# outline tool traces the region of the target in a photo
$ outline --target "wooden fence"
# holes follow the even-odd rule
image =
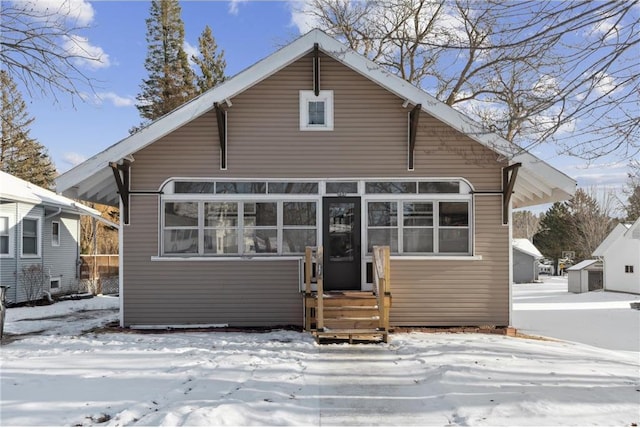
[[[81,255],[80,278],[83,279],[96,280],[100,278],[111,277],[117,277],[119,273],[119,255],[109,255],[101,254],[99,255]]]

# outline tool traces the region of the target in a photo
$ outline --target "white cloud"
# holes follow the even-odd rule
[[[91,4],[85,0],[14,0],[12,3],[17,7],[29,12],[29,16],[39,19],[53,20],[58,19],[63,19],[71,21],[76,25],[85,26],[93,22],[95,16],[95,12]]]
[[[97,103],[101,104],[105,101],[109,101],[116,107],[129,107],[134,105],[135,101],[132,97],[123,97],[113,92],[101,92],[96,94],[97,95],[96,100]]]
[[[239,11],[239,4],[247,2],[249,0],[232,0],[229,2],[229,6],[228,10],[229,14],[236,15],[238,15]]]
[[[74,61],[77,65],[84,66],[91,69],[96,69],[109,67],[111,65],[109,55],[105,53],[101,47],[92,45],[89,42],[87,38],[75,35],[66,36],[63,45],[63,49],[69,54],[76,57]]]
[[[71,165],[72,167],[77,165],[83,162],[87,159],[86,157],[78,153],[74,152],[67,152],[62,156],[63,161]]]
[[[315,28],[319,27],[320,21],[318,17],[309,13],[311,9],[311,3],[307,0],[302,1],[291,0],[288,3],[291,14],[291,24],[296,27],[297,27],[300,34],[304,34]]]
[[[192,45],[185,40],[183,44],[183,48],[186,53],[188,57],[188,61],[191,67],[192,67],[196,66],[192,59],[192,56],[199,56],[199,52],[198,48]]]
[[[598,36],[605,36],[605,40],[608,40],[612,38],[617,37],[620,32],[621,28],[619,24],[617,23],[617,19],[613,17],[610,17],[595,23],[592,28],[593,33]]]
[[[606,94],[610,94],[618,88],[614,78],[612,76],[605,73],[598,73],[594,78],[595,80],[594,89],[596,93],[601,96]]]

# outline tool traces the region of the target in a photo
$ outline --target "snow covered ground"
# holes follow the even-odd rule
[[[513,289],[513,301],[512,324],[518,331],[532,335],[544,336],[582,343],[613,350],[640,352],[640,311],[631,309],[629,302],[640,301],[640,295],[613,292],[597,291],[577,294],[568,292],[567,277],[542,276],[543,283],[527,284],[514,284]]]
[[[428,425],[447,426],[582,425],[629,426],[640,421],[639,353],[629,351],[615,351],[577,343],[546,341],[477,334],[392,334],[390,344],[344,345],[318,345],[306,334],[288,331],[264,333],[104,333],[87,331],[117,318],[118,298],[98,297],[93,299],[58,303],[47,307],[8,309],[6,332],[11,333],[2,347],[0,425],[122,426],[127,425]]]

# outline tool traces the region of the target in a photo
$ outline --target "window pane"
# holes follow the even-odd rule
[[[285,226],[290,225],[297,225],[316,226],[316,202],[285,202],[283,205],[283,222]]]
[[[216,182],[216,194],[262,194],[266,193],[266,182]]]
[[[309,125],[325,125],[325,101],[308,101],[308,111]]]
[[[214,193],[214,182],[174,182],[174,193],[180,194],[187,193],[201,194]]]
[[[407,203],[406,201],[403,205],[403,212],[404,216],[403,221],[404,226],[433,226],[433,203],[419,203],[413,202]]]
[[[0,235],[8,235],[9,230],[8,225],[8,217],[0,217]]]
[[[37,228],[38,222],[37,220],[29,219],[23,219],[23,237],[37,237]]]
[[[335,182],[331,183],[326,183],[326,193],[335,194],[340,194],[357,193],[358,191],[356,182]]]
[[[416,193],[416,182],[371,182],[365,184],[365,192],[370,194],[391,193]]]
[[[222,202],[220,203],[205,203],[205,227],[236,227],[238,223],[237,203],[230,203]]]
[[[433,253],[433,229],[419,228],[405,228],[403,231],[403,252],[422,253]]]
[[[283,232],[283,253],[296,253],[300,254],[305,252],[305,246],[316,246],[316,229],[285,229]]]
[[[9,237],[7,236],[0,236],[0,254],[9,254]]]
[[[282,183],[272,182],[268,182],[268,194],[318,194],[318,183],[288,182]]]
[[[181,229],[177,230],[165,230],[164,235],[164,253],[198,253],[198,230],[194,229]]]
[[[397,217],[397,202],[368,202],[368,226],[398,226]]]
[[[439,211],[440,226],[468,226],[468,202],[440,202],[440,213]]]
[[[278,251],[277,244],[277,229],[264,229],[244,228],[244,253],[275,253]]]
[[[469,253],[468,234],[468,229],[463,229],[458,228],[454,229],[439,229],[439,253]]]
[[[244,203],[244,223],[245,227],[258,226],[277,226],[277,203]]]
[[[59,245],[60,241],[59,230],[59,223],[57,222],[52,222],[52,245],[56,246]]]
[[[173,203],[169,202],[165,204],[165,226],[169,227],[174,226],[198,226],[198,204],[191,202],[175,202]]]
[[[394,229],[368,229],[367,233],[368,237],[367,241],[368,243],[368,252],[372,252],[373,245],[386,246],[390,246],[390,252],[398,252],[397,237],[397,229],[393,228]]]
[[[213,230],[209,229],[205,231],[204,240],[205,249],[204,247],[204,252],[210,254],[238,254],[238,240],[237,229],[217,229]]]
[[[460,192],[460,183],[457,181],[441,181],[437,182],[421,182],[418,184],[419,188],[419,193],[454,193],[456,194]]]
[[[36,255],[37,253],[37,239],[33,237],[23,237],[23,254],[27,255]]]

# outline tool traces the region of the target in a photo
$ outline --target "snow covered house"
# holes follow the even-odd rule
[[[538,280],[539,268],[539,260],[544,257],[529,239],[513,239],[512,245],[513,251],[512,267],[513,265],[513,283],[530,283]]]
[[[392,305],[388,317],[394,326],[505,325],[510,323],[511,246],[510,209],[562,200],[575,193],[575,181],[531,154],[517,148],[451,108],[318,30],[312,30],[268,57],[58,177],[57,188],[69,196],[121,207],[120,272],[121,326],[214,325],[248,326],[303,325],[308,293],[303,293],[304,257],[307,247],[323,247],[323,290],[337,295],[372,294],[373,246],[389,246]]]
[[[640,294],[640,217],[633,224],[618,224],[593,253],[593,256],[601,258],[603,262],[604,274],[604,289],[606,290]]]
[[[9,286],[6,296],[7,302],[16,303],[43,298],[43,293],[57,294],[67,292],[77,285],[80,249],[80,215],[99,215],[98,211],[6,173],[0,171],[0,285]],[[40,278],[42,285],[29,281],[30,276],[34,279]],[[29,273],[29,267],[34,269]]]

